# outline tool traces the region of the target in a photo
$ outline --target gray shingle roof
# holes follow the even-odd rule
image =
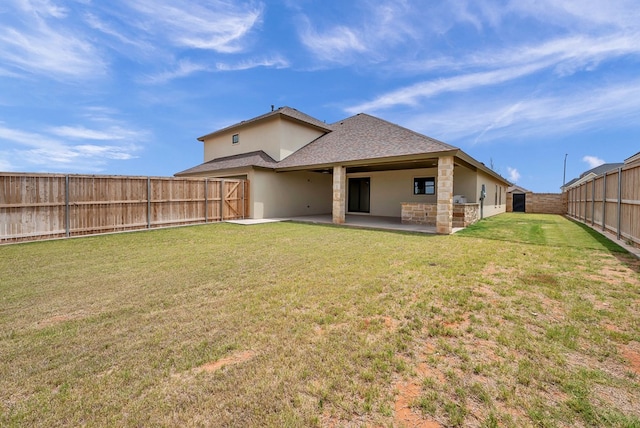
[[[223,170],[251,167],[255,166],[256,167],[273,168],[277,165],[276,161],[263,151],[255,151],[249,153],[241,154],[212,160],[188,169],[175,174],[176,176],[201,174],[211,172],[215,172]]]
[[[197,139],[202,141],[206,138],[220,133],[227,132],[231,130],[254,122],[258,122],[278,115],[314,126],[329,132],[331,129],[327,124],[295,109],[285,106],[286,107],[281,107],[275,110],[248,120],[237,123],[205,135]]]
[[[637,152],[637,153],[633,155],[626,159],[625,159],[624,163],[627,164],[632,162],[638,159],[640,159],[640,152]]]
[[[330,125],[333,131],[320,137],[278,163],[277,168],[287,168],[339,163],[353,161],[443,152],[457,150],[458,148],[381,119],[365,114],[359,114]]]
[[[580,174],[580,176],[569,181],[563,186],[560,188],[568,188],[572,185],[577,182],[584,177],[590,174],[595,174],[593,175],[598,176],[617,168],[624,166],[624,163],[606,163],[586,171]]]
[[[203,175],[220,171],[252,167],[261,167],[276,170],[324,168],[332,165],[349,163],[355,165],[378,160],[383,162],[389,159],[423,157],[434,158],[444,154],[456,156],[463,160],[508,183],[505,179],[468,155],[458,148],[381,119],[362,113],[329,125],[288,107],[284,107],[277,110],[221,130],[209,135],[230,130],[248,123],[257,122],[271,116],[280,114],[325,130],[324,134],[281,161],[277,162],[263,151],[259,151],[216,159],[175,174],[179,176],[184,175]]]
[[[606,163],[591,169],[581,174],[580,177],[583,177],[588,174],[591,173],[595,174],[597,176],[609,171],[616,169],[624,165],[623,163]]]

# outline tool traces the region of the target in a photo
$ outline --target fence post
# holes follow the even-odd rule
[[[243,180],[241,181],[242,195],[241,199],[242,207],[242,218],[243,220],[246,216],[245,207],[246,209],[245,202],[245,183],[247,183]]]
[[[204,209],[205,219],[205,223],[208,223],[208,178],[205,178],[204,185],[204,189],[205,195],[204,199],[205,205]]]
[[[224,203],[225,199],[224,188],[225,180],[221,178],[220,183],[220,222],[224,221]]]
[[[577,195],[576,190],[577,189],[573,188],[571,190],[572,199],[571,204],[572,208],[571,213],[572,217],[576,218],[576,201]]]
[[[603,184],[603,199],[602,220],[602,228],[603,232],[606,231],[606,203],[607,205],[606,198],[606,193],[607,187],[606,189],[607,177],[607,173],[605,170],[603,178],[604,181]]]
[[[65,231],[66,237],[70,237],[70,216],[69,195],[69,174],[65,175]]]
[[[595,182],[595,177],[592,182],[592,205],[591,216],[592,226],[594,225],[595,221],[595,187],[596,189]]]
[[[587,182],[583,183],[584,191],[584,222],[586,225],[587,221],[587,211],[588,207],[587,188]]]
[[[148,175],[147,180],[147,228],[150,229],[151,227],[151,185],[150,178]]]
[[[618,198],[617,207],[618,205],[617,212],[617,239],[620,240],[621,236],[621,204],[622,198],[621,200],[622,194],[622,167],[618,167]]]

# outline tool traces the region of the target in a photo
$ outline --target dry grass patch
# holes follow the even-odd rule
[[[618,248],[576,224],[557,216],[501,215],[453,236],[428,236],[295,224],[276,223],[250,227],[222,224],[0,247],[0,425],[5,426],[404,426],[640,426],[640,386],[636,363],[640,338],[640,280],[637,263]]]

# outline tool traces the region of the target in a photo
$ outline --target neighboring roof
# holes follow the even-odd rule
[[[520,186],[514,185],[507,188],[507,193],[531,193],[531,191]]]
[[[273,168],[277,165],[276,161],[263,151],[255,151],[253,152],[215,159],[175,174],[177,176],[199,174],[223,170],[251,167]]]
[[[624,163],[625,165],[630,164],[637,161],[640,161],[640,152],[639,152],[635,154],[626,159],[625,159]]]
[[[564,186],[560,186],[563,187],[569,187],[580,179],[580,177],[576,178],[575,178],[566,183]]]
[[[318,138],[289,156],[278,163],[278,168],[304,167],[392,157],[454,151],[458,148],[381,119],[362,113],[332,124],[333,131]]]
[[[593,174],[596,176],[598,176],[605,173],[623,166],[625,164],[621,163],[606,163],[591,169],[581,174],[580,177],[581,178],[589,174]]]
[[[285,106],[248,120],[240,122],[205,135],[197,139],[202,142],[206,138],[233,130],[233,129],[242,127],[248,124],[263,121],[278,116],[291,119],[295,121],[310,125],[325,131],[331,131],[331,128],[326,123],[303,113],[295,109]]]
[[[575,183],[576,185],[585,181],[592,177],[596,177],[612,170],[622,167],[625,164],[621,163],[606,163],[591,169],[584,172],[577,178],[572,179],[563,186],[561,186],[562,189],[572,187]]]

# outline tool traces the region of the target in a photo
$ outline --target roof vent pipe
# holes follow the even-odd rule
[[[274,109],[274,105],[271,105],[271,110],[273,113]]]

